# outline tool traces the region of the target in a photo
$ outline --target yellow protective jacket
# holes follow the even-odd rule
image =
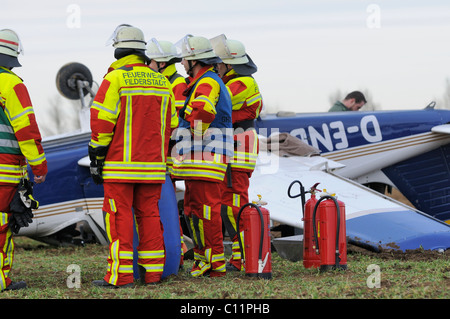
[[[41,137],[28,91],[22,80],[15,74],[11,71],[0,66],[0,175],[0,184],[15,184],[19,183],[20,179],[26,172],[26,167],[27,161],[30,166],[34,175],[41,176],[47,174],[47,164],[46,157],[41,142]]]
[[[177,144],[177,151],[181,154],[174,158],[172,176],[177,179],[188,179],[212,181],[222,181],[225,175],[228,159],[233,154],[231,112],[231,103],[228,91],[224,84],[211,67],[205,65],[190,82],[185,93],[187,96],[184,108],[180,112],[180,128],[178,136],[183,138]],[[211,144],[218,147],[208,148]]]
[[[166,159],[170,135],[172,115],[175,110],[174,96],[169,82],[166,77],[147,66],[142,58],[135,55],[129,55],[114,62],[110,68],[110,72],[106,74],[91,107],[91,128],[92,134],[90,144],[93,148],[102,147],[108,148],[103,169],[103,176],[104,182],[128,182],[161,183],[165,182]]]
[[[232,111],[233,109],[232,118],[233,124],[243,121],[256,119],[259,115],[263,107],[263,100],[257,84],[254,78],[250,76],[244,76],[238,75],[232,68],[222,79],[229,91],[232,103]]]

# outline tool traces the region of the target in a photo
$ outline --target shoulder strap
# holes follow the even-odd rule
[[[184,94],[186,97],[185,102],[183,106],[179,111],[179,119],[186,121],[184,118],[184,113],[186,109],[188,102],[195,88],[200,80],[201,79],[208,75],[211,71],[208,71],[199,78],[198,79],[196,83],[191,87],[188,86],[184,93]]]
[[[169,82],[172,83],[178,78],[182,77],[183,76],[178,73],[176,72],[169,77]]]

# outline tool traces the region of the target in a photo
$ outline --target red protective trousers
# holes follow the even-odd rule
[[[11,284],[11,280],[8,276],[12,266],[13,261],[14,249],[14,244],[11,231],[9,227],[9,219],[11,214],[9,212],[9,206],[15,193],[17,189],[18,185],[16,184],[4,185],[0,185],[0,291],[4,290],[7,286]]]
[[[161,194],[162,185],[153,183],[119,183],[105,182],[104,187],[104,197],[103,210],[106,214],[105,219],[106,230],[110,241],[108,263],[108,270],[104,280],[111,284],[119,286],[132,283],[134,279],[133,272],[133,238],[134,234],[133,225],[133,207],[136,220],[136,227],[139,239],[138,252],[138,266],[145,270],[145,283],[151,283],[160,281],[163,271],[165,260],[165,253],[163,233],[163,228],[160,218],[158,204]]]
[[[229,187],[228,176],[228,173],[221,184],[222,196],[221,216],[232,242],[232,254],[229,263],[236,267],[237,269],[241,270],[243,269],[241,252],[240,250],[237,231],[237,219],[240,208],[249,202],[248,194],[249,182],[249,176],[252,173],[231,169],[231,187]],[[240,231],[243,229],[242,218],[241,214],[241,221],[239,224]]]
[[[211,277],[223,276],[226,272],[223,242],[222,223],[220,212],[221,199],[220,190],[220,182],[216,182],[199,180],[185,180],[186,187],[184,201],[184,210],[192,236],[194,240],[194,258],[195,262],[190,274],[195,277],[201,276],[208,272]]]

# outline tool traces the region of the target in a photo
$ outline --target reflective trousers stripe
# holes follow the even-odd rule
[[[1,253],[0,256],[0,268],[1,266],[0,273],[0,291],[3,291],[6,287],[6,275],[5,275],[3,270],[4,264],[4,260],[3,253]]]
[[[145,268],[146,272],[163,272],[164,268],[164,264],[149,264],[137,263],[141,266]]]
[[[118,276],[119,270],[120,261],[119,258],[119,250],[118,252],[119,246],[119,240],[117,240],[110,244],[110,257],[111,261],[109,266],[110,278],[108,282],[111,284],[116,285],[119,278],[119,274]]]
[[[138,251],[138,258],[146,259],[151,258],[164,258],[165,256],[165,251],[163,250],[157,250],[155,251]]]
[[[1,239],[4,239],[4,244],[0,253],[0,291],[3,291],[8,285],[10,281],[8,275],[12,267],[13,262],[14,248],[15,244],[13,239],[11,229],[10,231],[9,227],[7,231],[0,234],[1,236],[5,236]]]
[[[4,289],[11,283],[11,279],[8,276],[11,270],[13,265],[15,245],[12,232],[9,226],[9,206],[12,199],[16,193],[17,189],[17,185],[11,184],[5,185],[0,185],[0,290]]]

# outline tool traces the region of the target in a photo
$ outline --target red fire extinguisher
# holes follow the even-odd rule
[[[314,240],[313,225],[312,220],[313,216],[314,208],[318,200],[315,195],[316,193],[321,191],[317,187],[319,183],[314,184],[309,191],[305,191],[304,187],[300,181],[295,181],[290,184],[288,191],[288,196],[291,198],[295,198],[301,196],[303,217],[302,219],[303,223],[303,264],[305,268],[310,268],[312,267],[317,268],[320,266],[321,262],[320,254],[316,254],[314,246]],[[291,195],[291,187],[296,183],[300,184],[300,193],[296,195]],[[305,196],[306,192],[311,194],[311,198],[305,203]],[[319,218],[316,219],[319,221]]]
[[[347,254],[346,231],[345,206],[343,202],[339,201],[333,196],[325,195],[320,198],[316,203],[314,208],[312,220],[316,253],[318,255],[320,255],[320,270],[325,271],[333,269],[347,269]]]
[[[269,211],[256,203],[248,203],[243,205],[239,211],[236,222],[237,226],[238,239],[245,271],[247,276],[258,277],[266,279],[272,279],[271,264],[271,253],[270,232],[269,228],[270,222],[270,218]],[[243,219],[243,226],[242,235],[239,228],[241,216],[242,213]]]

